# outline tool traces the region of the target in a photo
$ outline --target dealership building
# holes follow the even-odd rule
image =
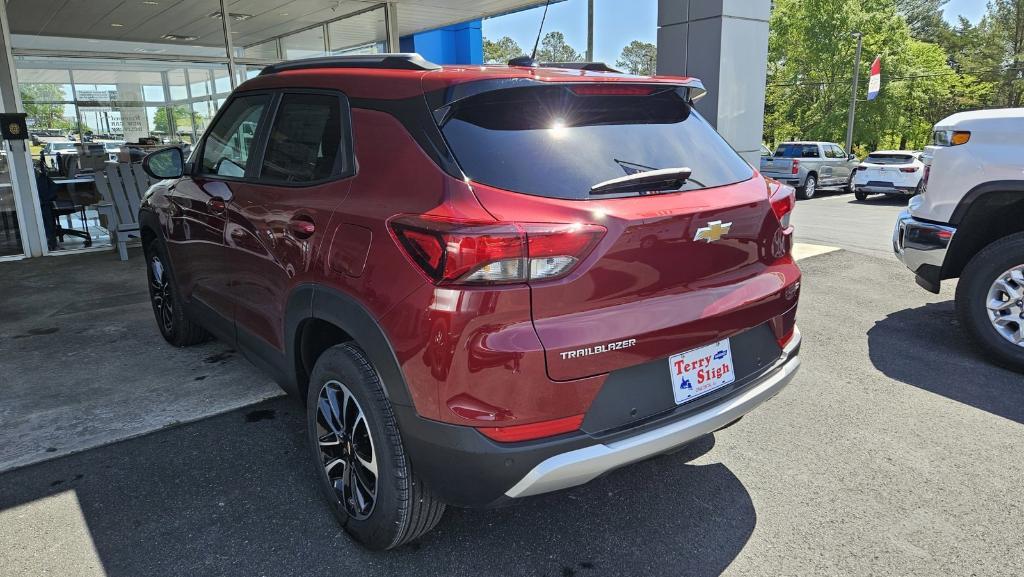
[[[392,2],[337,0],[6,0],[0,3],[0,113],[25,112],[29,140],[5,140],[0,151],[0,261],[110,249],[112,210],[100,187],[89,184],[94,172],[138,160],[131,145],[143,151],[171,143],[195,143],[233,89],[271,63],[316,56],[414,52],[435,63],[449,65],[483,65],[481,20],[545,4],[537,0],[399,0]],[[749,162],[756,162],[762,133],[770,0],[658,0],[658,73],[699,77],[709,91],[696,107]]]

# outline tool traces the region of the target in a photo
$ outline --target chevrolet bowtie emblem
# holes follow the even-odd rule
[[[694,241],[705,241],[709,243],[720,240],[724,235],[728,233],[731,227],[732,223],[724,223],[721,221],[711,221],[706,226],[698,229],[694,237]]]

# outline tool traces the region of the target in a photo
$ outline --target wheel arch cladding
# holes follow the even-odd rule
[[[945,279],[958,277],[971,259],[986,246],[1011,234],[1024,231],[1024,182],[1015,182],[1015,186],[1009,186],[1005,183],[988,183],[972,189],[961,201],[951,219],[951,223],[958,228],[950,245],[941,276]]]
[[[302,396],[306,393],[309,383],[309,376],[318,356],[326,349],[343,342],[352,342],[362,349],[377,372],[386,395],[392,404],[414,406],[393,348],[379,324],[362,304],[351,296],[331,288],[315,285],[302,285],[294,290],[289,300],[287,312],[286,337],[289,348],[287,354],[294,367],[293,374],[292,390]]]

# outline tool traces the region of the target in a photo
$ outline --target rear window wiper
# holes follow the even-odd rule
[[[690,177],[692,173],[691,169],[686,167],[679,167],[641,172],[614,179],[609,180],[593,185],[590,190],[591,195],[613,194],[631,192],[676,190],[682,187]]]

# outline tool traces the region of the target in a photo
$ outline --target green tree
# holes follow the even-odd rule
[[[191,131],[192,127],[190,120],[190,108],[184,105],[179,105],[172,107],[174,123],[178,131]],[[170,126],[168,121],[167,108],[162,107],[154,113],[154,124],[153,131],[171,134]],[[198,124],[202,124],[202,118],[199,113],[192,111],[191,114],[192,119]]]
[[[525,55],[522,49],[511,37],[505,36],[494,42],[484,37],[483,43],[484,61],[489,64],[505,64],[514,58]]]
[[[776,0],[769,31],[768,84],[766,98],[765,140],[772,143],[787,139],[801,138],[842,142],[845,136],[850,95],[851,69],[856,43],[850,34],[856,30],[863,34],[863,54],[859,69],[860,78],[854,142],[869,148],[888,147],[919,147],[924,145],[933,124],[949,113],[946,108],[955,97],[976,98],[978,90],[958,93],[955,85],[975,79],[959,75],[950,65],[950,58],[941,46],[913,38],[907,20],[900,12],[897,0]],[[866,101],[867,80],[871,62],[877,54],[882,60],[882,91],[876,100]]]
[[[897,0],[896,4],[899,13],[903,16],[911,30],[911,34],[917,39],[932,42],[936,41],[950,29],[943,17],[943,9],[949,0]]]
[[[59,85],[47,84],[24,84],[19,87],[25,111],[35,122],[35,127],[49,129],[58,129],[65,130],[72,126],[64,117],[64,104],[53,103],[65,100],[63,90]]]
[[[1024,0],[991,0],[988,4],[988,10],[980,26],[990,34],[991,45],[998,48],[1004,68],[999,74],[999,104],[1008,107],[1020,107],[1024,101],[1024,48]]]
[[[553,31],[545,35],[541,42],[541,47],[538,53],[538,59],[542,62],[582,62],[585,57],[566,43],[563,32]]]
[[[654,75],[656,71],[657,55],[657,48],[655,44],[634,40],[624,48],[619,58],[616,62],[616,66],[629,72],[630,74],[647,76]]]

